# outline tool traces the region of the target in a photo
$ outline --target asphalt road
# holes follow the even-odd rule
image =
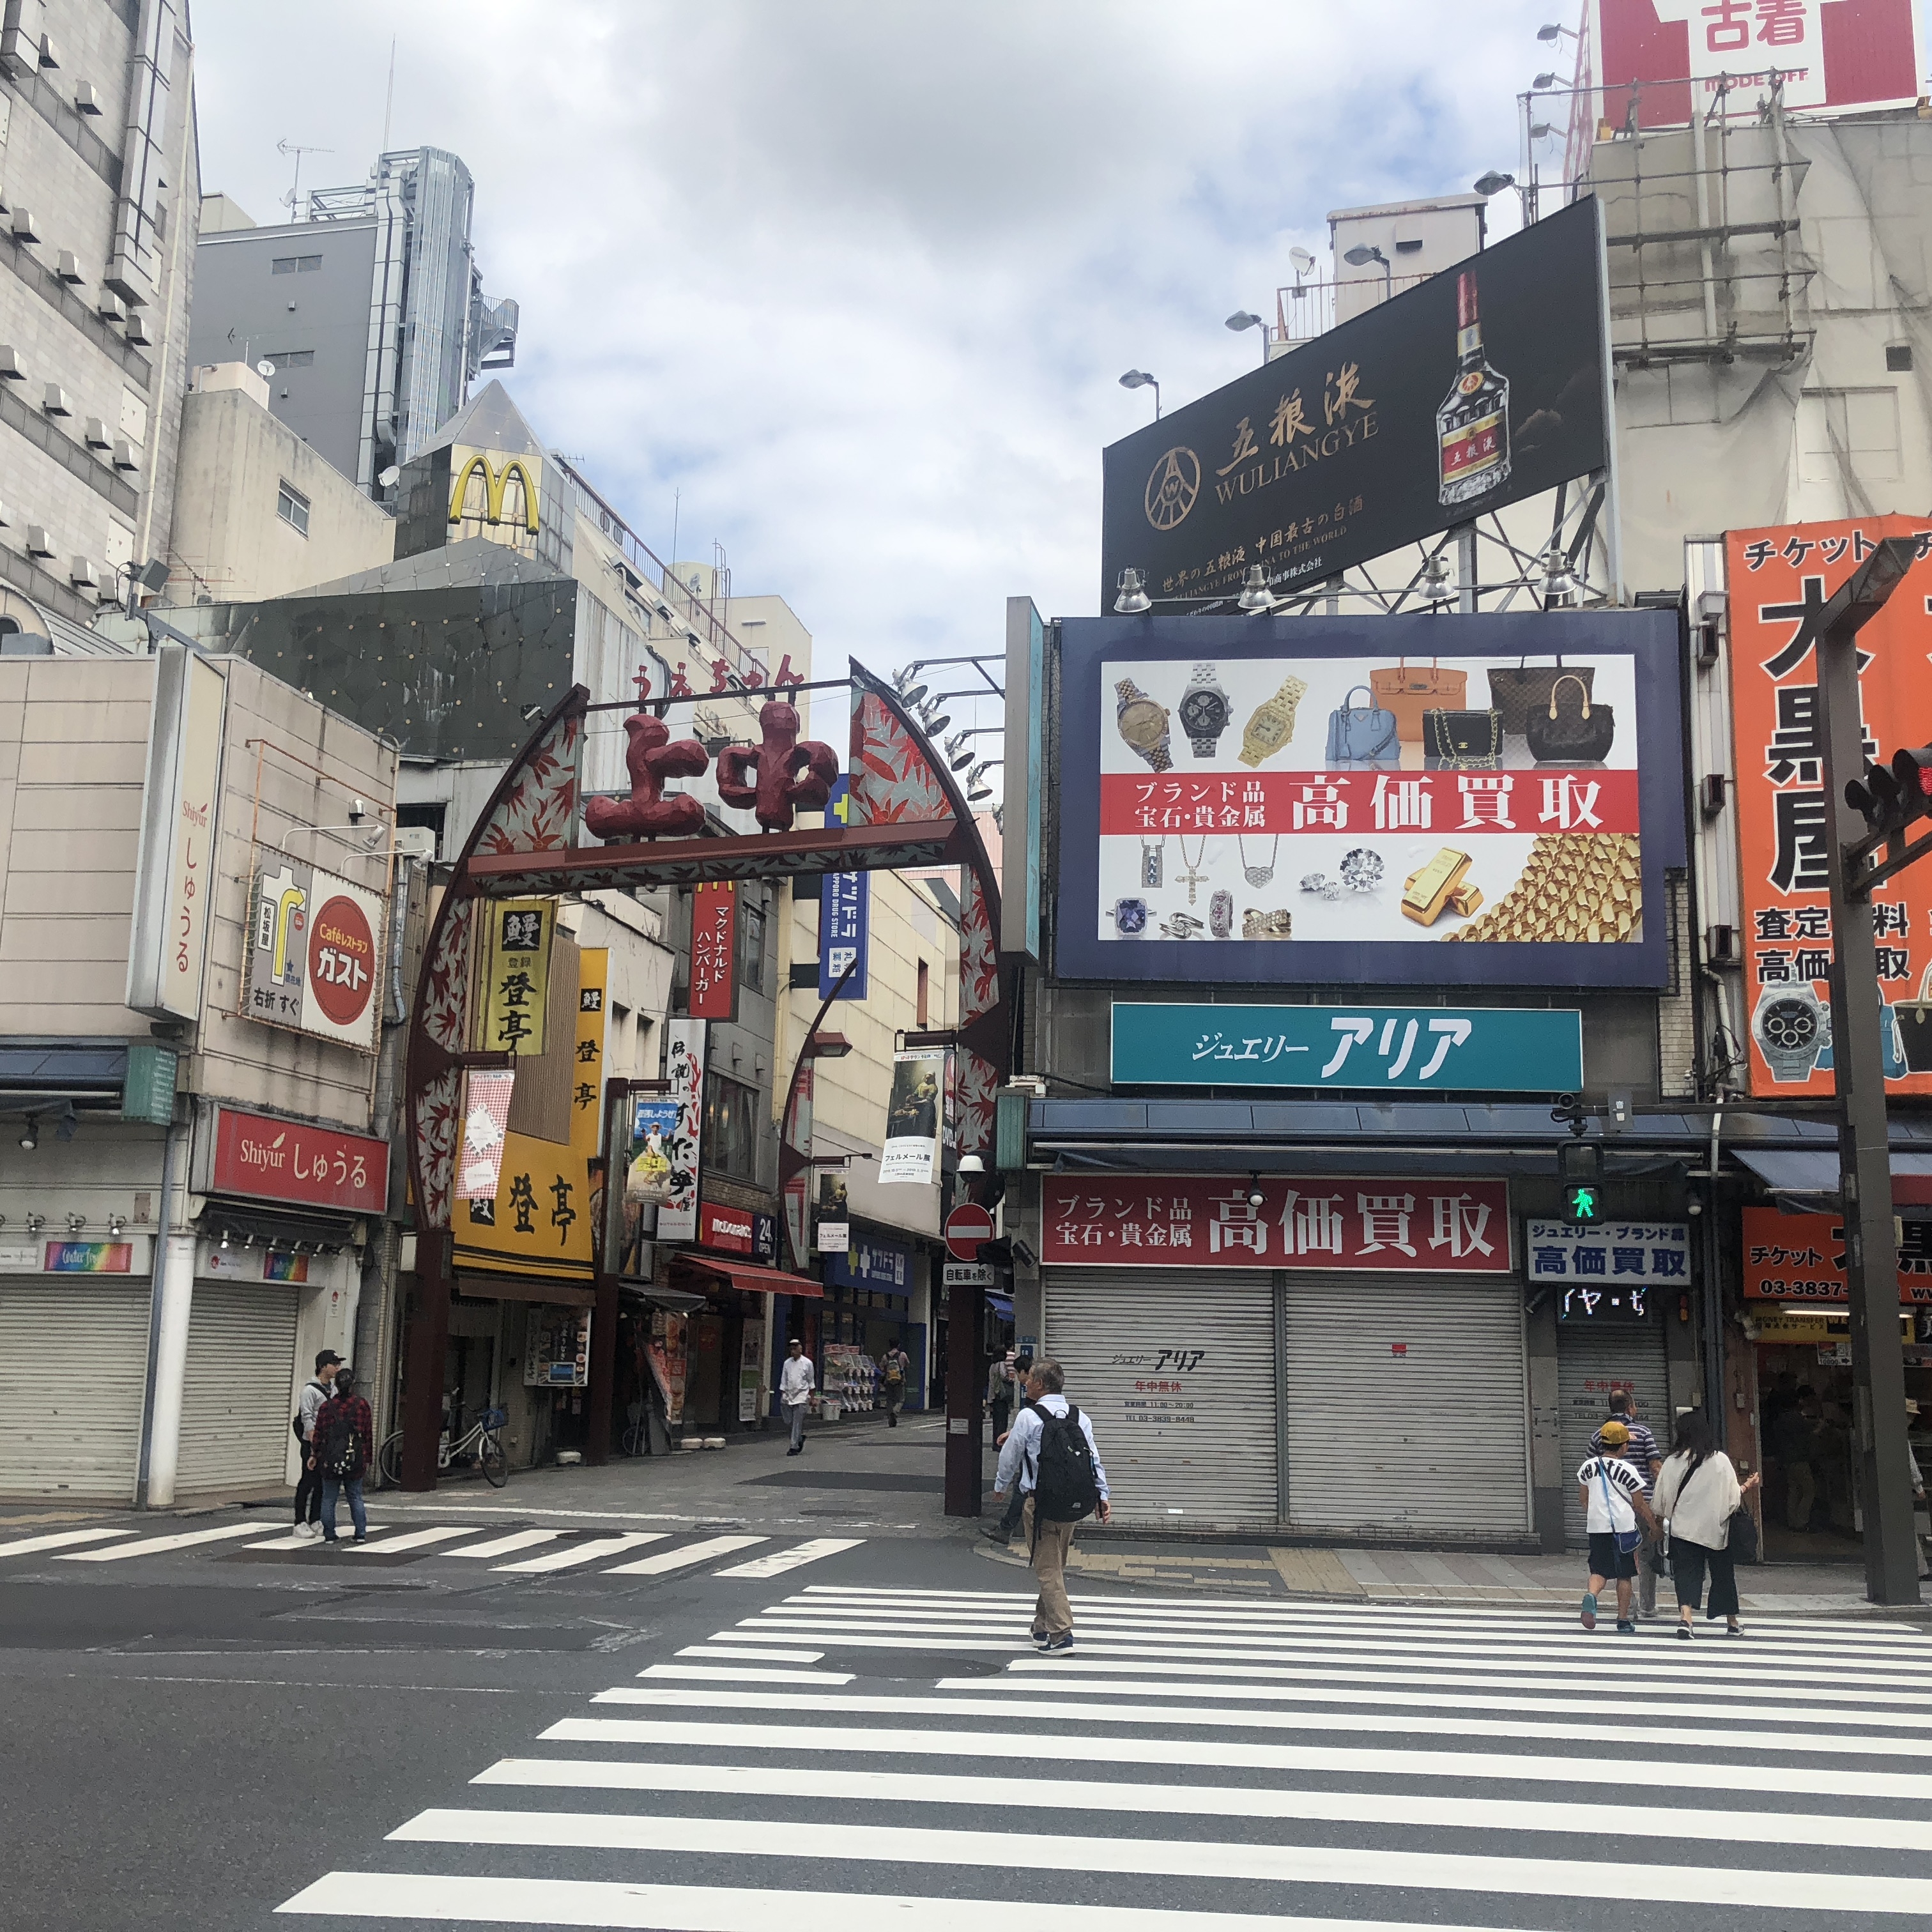
[[[1240,1932],[1249,1924],[1778,1932],[1932,1923],[1932,1648],[1920,1629],[1882,1622],[1756,1622],[1745,1641],[1582,1632],[1573,1615],[1533,1609],[1413,1609],[1076,1585],[1076,1651],[1040,1658],[1028,1642],[1028,1579],[989,1562],[910,1478],[937,1466],[937,1435],[850,1446],[804,1486],[761,1444],[740,1455],[730,1515],[690,1508],[648,1465],[581,1493],[539,1484],[394,1500],[365,1550],[293,1546],[262,1511],[0,1526],[0,1654],[6,1716],[0,1792],[0,1920],[11,1932],[293,1924],[663,1926],[693,1932],[885,1932],[886,1927],[1070,1932]]]

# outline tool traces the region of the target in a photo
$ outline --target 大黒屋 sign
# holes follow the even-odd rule
[[[380,955],[384,908],[380,895],[311,865],[276,852],[258,854],[247,956],[244,1011],[249,1018],[373,1052],[382,1003]]]
[[[1112,1079],[1123,1084],[1432,1089],[1439,1091],[1570,1091],[1582,1084],[1580,1012],[1578,1010],[1348,1007],[1115,1002],[1112,1006]]]
[[[1256,564],[1278,589],[1321,580],[1358,563],[1604,467],[1606,459],[1598,202],[1588,196],[1130,435],[1104,452],[1102,608],[1112,605],[1120,572],[1136,568],[1154,598],[1232,598]]]
[[[1512,1267],[1507,1184],[1501,1180],[1396,1180],[1385,1178],[1259,1178],[1150,1176],[1132,1180],[1050,1176],[1042,1180],[1042,1262],[1050,1264],[1504,1274]]]
[[[1455,985],[1654,986],[1669,970],[1654,897],[1684,845],[1674,620],[1664,612],[1478,614],[1457,620],[1450,655],[1442,621],[1406,617],[1067,620],[1063,626],[1057,957],[1063,974],[1112,980]]]
[[[1932,737],[1932,664],[1926,649],[1926,613],[1932,587],[1932,526],[1907,517],[1874,518],[1730,533],[1726,540],[1735,782],[1750,1074],[1754,1094],[1828,1095],[1834,1090],[1828,982],[1833,949],[1828,887],[1831,827],[1823,783],[1816,625],[1823,605],[1886,537],[1915,537],[1921,557],[1886,605],[1857,635],[1866,756],[1887,765],[1896,752]],[[1880,1036],[1888,1092],[1932,1094],[1932,903],[1922,872],[1907,872],[1879,890],[1871,902],[1882,1010]]]
[[[1844,1220],[1829,1214],[1786,1214],[1774,1208],[1749,1207],[1742,1209],[1744,1294],[1751,1300],[1827,1305],[1850,1304]],[[1900,1303],[1932,1306],[1932,1221],[1914,1219],[1899,1222],[1903,1238],[1897,1256]]]

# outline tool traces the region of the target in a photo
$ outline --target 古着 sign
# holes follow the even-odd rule
[[[1474,1091],[1572,1091],[1582,1084],[1580,1012],[1577,1010],[1351,1007],[1115,1002],[1112,1009],[1112,1079],[1127,1084],[1410,1088]]]
[[[1387,1178],[1151,1177],[1132,1180],[1047,1177],[1042,1184],[1042,1261],[1047,1264],[1508,1274],[1512,1264],[1507,1183],[1501,1180],[1395,1180]]]

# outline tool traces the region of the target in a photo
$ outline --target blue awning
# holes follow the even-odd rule
[[[985,1298],[987,1306],[1004,1322],[1014,1319],[1012,1299],[1006,1294],[988,1292]]]
[[[1739,1162],[1756,1176],[1774,1196],[1789,1197],[1788,1205],[1796,1208],[1814,1202],[1820,1208],[1837,1206],[1840,1196],[1840,1166],[1838,1150],[1834,1144],[1828,1149],[1790,1150],[1738,1147],[1732,1150]],[[1892,1150],[1888,1159],[1894,1180],[1932,1179],[1932,1153]]]

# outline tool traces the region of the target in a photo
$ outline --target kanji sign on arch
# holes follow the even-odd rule
[[[1133,1180],[1048,1176],[1042,1184],[1042,1262],[1052,1264],[1508,1274],[1513,1264],[1507,1183],[1498,1180],[1396,1180],[1388,1178],[1153,1176]]]
[[[1883,609],[1858,634],[1866,756],[1888,763],[1898,749],[1932,742],[1931,523],[1906,517],[1882,517],[1731,532],[1726,537],[1733,748],[1748,1060],[1753,1093],[1828,1095],[1834,1090],[1828,980],[1833,950],[1827,866],[1832,836],[1823,782],[1816,648],[1817,618],[1825,603],[1886,537],[1916,537],[1921,557]],[[1932,1094],[1932,869],[1907,870],[1882,888],[1872,902],[1884,1020],[1882,1040],[1888,1091]]]

